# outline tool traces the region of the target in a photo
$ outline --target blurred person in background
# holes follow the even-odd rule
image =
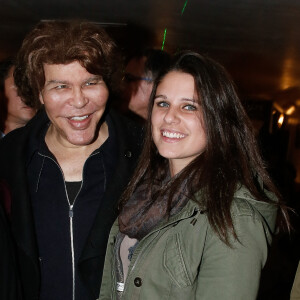
[[[15,84],[13,74],[15,67],[13,59],[9,58],[0,63],[0,137],[2,137],[11,131],[17,128],[24,126],[36,113],[36,109],[30,107],[25,104],[22,100],[18,94],[16,85]]]
[[[170,61],[170,57],[168,53],[164,51],[156,49],[146,49],[140,53],[130,57],[125,67],[121,90],[122,108],[125,113],[131,117],[138,120],[143,123],[147,117],[149,100],[150,95],[153,87],[153,83],[160,71],[167,67]]]

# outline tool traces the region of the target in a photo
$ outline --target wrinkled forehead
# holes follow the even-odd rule
[[[85,67],[81,65],[79,61],[72,61],[72,62],[64,64],[53,64],[45,63],[43,64],[43,68],[45,79],[49,79],[49,78],[53,79],[70,78],[80,78],[96,76],[96,75],[89,73]]]

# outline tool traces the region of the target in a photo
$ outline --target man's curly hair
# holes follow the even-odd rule
[[[101,75],[110,90],[114,88],[115,80],[117,73],[119,59],[116,46],[114,42],[109,36],[106,31],[95,24],[85,21],[42,21],[35,26],[32,31],[28,33],[24,40],[17,56],[16,65],[14,75],[19,94],[27,105],[38,109],[41,105],[39,99],[39,95],[45,85],[44,64],[68,64],[77,60],[89,73],[96,75]]]

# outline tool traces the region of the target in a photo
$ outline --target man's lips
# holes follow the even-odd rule
[[[83,130],[88,128],[92,119],[92,115],[94,114],[85,114],[87,115],[73,116],[67,117],[67,119],[69,123],[74,129],[79,130],[77,129]]]
[[[72,121],[82,121],[88,118],[90,115],[86,114],[88,115],[81,116],[77,116],[69,117],[68,119]]]

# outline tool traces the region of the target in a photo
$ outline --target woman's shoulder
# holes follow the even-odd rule
[[[239,219],[247,219],[251,222],[255,222],[262,223],[272,232],[274,232],[277,215],[278,208],[276,198],[275,196],[268,192],[265,192],[270,200],[270,202],[261,201],[255,198],[246,187],[242,186],[235,192],[234,197],[232,204],[231,210],[232,216],[234,223],[237,223]]]
[[[263,214],[267,213],[272,214],[277,214],[277,204],[276,197],[272,194],[268,192],[265,192],[270,201],[271,202],[267,202],[261,201],[255,198],[246,187],[242,186],[237,189],[234,195],[232,206],[232,215],[250,215],[254,216],[257,212],[257,211]]]

